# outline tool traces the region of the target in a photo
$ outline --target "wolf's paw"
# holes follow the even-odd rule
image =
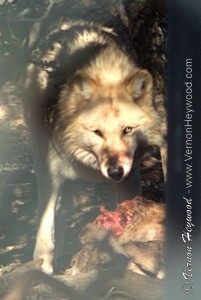
[[[52,275],[54,273],[52,263],[51,265],[48,261],[44,261],[44,263],[42,265],[42,271],[49,275]]]
[[[47,274],[52,275],[54,271],[53,272],[53,267],[52,263],[53,259],[52,251],[48,252],[46,248],[46,251],[41,251],[41,248],[40,251],[36,248],[34,252],[34,260],[41,259],[43,260],[41,267],[41,270]]]

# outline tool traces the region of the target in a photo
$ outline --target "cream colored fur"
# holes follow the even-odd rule
[[[55,256],[59,256],[62,250],[62,244],[57,243],[57,236],[55,224],[55,216],[60,209],[60,187],[63,182],[70,188],[71,180],[84,180],[87,186],[92,182],[106,186],[108,190],[108,201],[122,201],[140,194],[140,178],[138,174],[139,160],[150,146],[162,146],[164,142],[160,118],[152,105],[153,95],[153,86],[152,77],[147,70],[142,70],[124,48],[119,46],[115,39],[116,35],[110,28],[101,27],[94,24],[87,24],[88,29],[84,29],[86,24],[81,22],[84,30],[76,33],[74,39],[66,40],[66,50],[58,41],[53,43],[48,51],[40,53],[39,60],[48,63],[52,61],[59,63],[61,51],[69,62],[66,68],[66,79],[56,96],[56,105],[54,109],[53,120],[50,124],[45,124],[41,110],[41,105],[46,103],[48,97],[54,95],[54,80],[49,78],[50,66],[48,71],[32,64],[28,68],[26,84],[26,99],[28,106],[27,119],[32,130],[36,159],[36,169],[38,181],[39,199],[39,210],[38,227],[34,257],[44,259],[43,270],[49,273],[53,272],[53,261]],[[96,44],[96,52],[87,62],[83,61],[83,66],[73,66],[74,70],[72,75],[70,68],[71,59],[79,52],[79,60],[83,52]],[[121,166],[123,170],[121,178],[116,181],[111,178],[107,169],[114,165]],[[68,36],[69,31],[75,33],[74,24],[63,24],[62,30]],[[69,192],[66,196],[66,201],[71,201],[80,186],[76,186],[76,191]]]

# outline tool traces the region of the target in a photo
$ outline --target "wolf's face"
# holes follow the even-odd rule
[[[134,163],[134,154],[140,143],[146,142],[149,129],[153,126],[153,121],[151,116],[153,108],[151,104],[152,96],[152,79],[150,74],[144,70],[140,70],[133,77],[126,81],[121,85],[102,85],[95,82],[85,74],[78,72],[72,83],[68,96],[68,101],[64,100],[63,111],[62,115],[65,120],[69,118],[68,124],[63,124],[64,131],[63,133],[64,151],[68,151],[75,159],[87,166],[100,170],[105,177],[116,181],[122,181],[129,173]],[[68,111],[69,116],[64,115]]]
[[[133,158],[138,142],[138,136],[140,128],[140,123],[143,115],[137,107],[134,114],[132,104],[124,104],[123,102],[115,103],[102,100],[101,103],[85,111],[79,116],[75,125],[79,134],[79,150],[75,152],[76,158],[84,162],[88,163],[93,167],[100,169],[103,175],[108,178],[119,181],[126,177],[130,171],[133,164]]]

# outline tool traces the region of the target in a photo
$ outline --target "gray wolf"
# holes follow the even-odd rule
[[[27,69],[25,87],[25,115],[31,131],[35,157],[35,167],[38,184],[38,226],[34,256],[34,258],[43,258],[43,270],[48,273],[52,273],[55,262],[62,250],[62,236],[60,212],[60,193],[61,187],[64,183],[69,192],[66,196],[69,202],[80,186],[76,184],[76,191],[71,191],[72,181],[83,181],[88,184],[94,182],[107,186],[110,199],[122,200],[131,199],[140,194],[139,164],[142,157],[153,146],[161,147],[164,143],[160,118],[153,106],[153,82],[151,74],[146,69],[141,69],[122,36],[112,28],[91,22],[81,21],[63,22],[58,29],[52,30],[46,38],[45,42],[34,52],[32,60]]]

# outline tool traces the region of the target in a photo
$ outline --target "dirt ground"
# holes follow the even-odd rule
[[[24,121],[20,94],[16,86],[11,82],[6,82],[0,91],[0,246],[0,275],[11,270],[17,266],[32,259],[35,236],[37,201],[37,190],[30,139],[28,129]],[[67,236],[66,237],[64,253],[61,259],[61,264],[64,270],[68,266],[70,258],[76,253],[79,247],[78,242],[78,236],[83,225],[90,221],[98,215],[100,204],[105,202],[101,200],[94,199],[93,203],[87,203],[79,205],[73,204],[65,215]],[[163,180],[160,162],[150,168],[142,166],[142,187],[144,195],[148,198],[158,201],[163,201]]]
[[[2,87],[0,95],[0,182],[0,241],[1,245],[0,252],[0,273],[11,269],[14,265],[31,259],[31,253],[34,242],[34,231],[36,204],[36,190],[35,179],[33,169],[33,163],[28,132],[23,120],[23,113],[19,95],[13,85],[8,83]]]

